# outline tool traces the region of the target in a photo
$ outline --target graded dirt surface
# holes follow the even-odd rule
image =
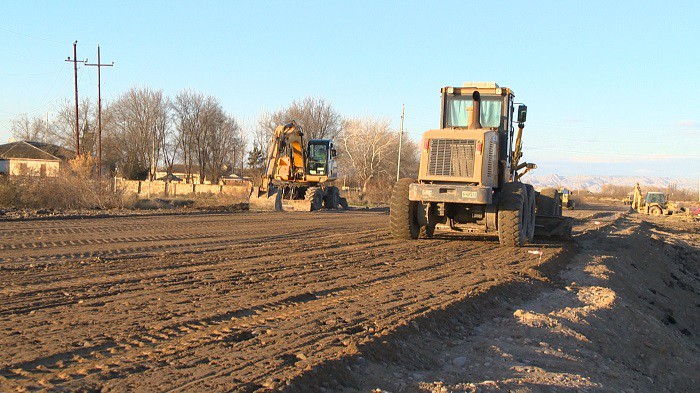
[[[368,391],[376,388],[391,391],[439,391],[583,389],[620,390],[630,386],[637,391],[665,386],[679,392],[697,383],[686,370],[698,364],[698,222],[648,220],[600,206],[589,210],[576,210],[575,243],[541,240],[520,249],[500,248],[496,238],[464,235],[438,235],[436,239],[405,242],[389,237],[386,211],[287,213],[249,212],[0,221],[0,391],[44,390],[87,391]]]

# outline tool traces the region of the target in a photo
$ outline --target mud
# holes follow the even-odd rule
[[[519,249],[500,248],[494,237],[443,235],[429,241],[404,242],[391,239],[386,228],[386,211],[346,211],[342,212],[280,213],[249,212],[5,221],[0,226],[0,390],[217,391],[321,391],[366,391],[377,387],[407,392],[440,389],[452,382],[451,389],[481,381],[478,369],[470,374],[442,374],[447,347],[460,348],[491,318],[502,318],[563,283],[557,274],[579,256],[586,245],[543,240]],[[599,236],[624,213],[577,210],[577,238]],[[682,326],[694,336],[697,322],[684,314]],[[463,367],[475,364],[466,355]],[[682,278],[683,285],[698,284]]]

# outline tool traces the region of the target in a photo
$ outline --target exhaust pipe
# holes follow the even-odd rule
[[[474,91],[472,97],[473,101],[473,105],[469,114],[470,118],[468,129],[481,129],[482,127],[480,123],[480,95],[479,91]]]

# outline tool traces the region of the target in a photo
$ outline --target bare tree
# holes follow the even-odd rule
[[[27,114],[21,114],[11,120],[11,132],[14,139],[50,143],[52,142],[51,135],[49,131],[49,125],[40,116],[36,116],[30,119]]]
[[[189,91],[181,91],[174,99],[171,104],[173,108],[174,112],[176,135],[176,141],[182,155],[182,158],[186,173],[186,181],[190,182],[192,180],[191,176],[193,168],[194,156],[193,138],[196,133],[199,126],[202,109],[204,99],[203,95]]]
[[[221,176],[232,170],[243,158],[245,147],[245,139],[242,134],[240,126],[234,118],[226,114],[218,101],[213,97],[189,91],[183,91],[176,96],[172,105],[174,109],[177,140],[181,150],[182,157],[189,176],[196,162],[198,166],[200,182],[207,180],[218,182]]]
[[[240,133],[240,127],[235,119],[227,115],[222,111],[216,111],[219,113],[212,114],[211,132],[209,135],[208,148],[210,167],[208,172],[212,182],[217,183],[222,176],[231,171],[235,164],[236,159],[235,154],[238,147],[245,144]]]
[[[175,127],[167,127],[163,140],[163,164],[167,173],[169,174],[172,173],[173,166],[180,152],[181,146],[179,143],[177,133],[174,131]]]
[[[64,101],[58,111],[57,116],[50,129],[51,134],[50,139],[54,140],[57,144],[75,151],[80,154],[92,156],[96,155],[97,143],[97,107],[91,98],[87,97],[81,100],[79,105],[80,145],[80,152],[76,151],[75,138],[76,129],[75,122],[75,108],[74,104],[68,100]]]
[[[141,179],[148,177],[154,180],[157,166],[164,149],[164,143],[168,125],[168,102],[161,91],[155,91],[147,87],[139,89],[132,87],[107,108],[109,125],[105,130],[109,141],[107,145],[112,150],[109,155],[122,170],[124,175],[128,178]]]
[[[271,135],[275,128],[281,124],[286,124],[294,120],[305,132],[307,139],[337,139],[341,133],[342,122],[340,114],[333,108],[331,103],[322,98],[317,98],[308,96],[301,101],[294,101],[287,107],[274,112],[262,112],[259,118],[258,125],[262,134]],[[265,147],[269,139],[255,142],[263,142],[266,144],[260,146]]]
[[[361,185],[362,189],[366,192],[369,182],[381,176],[390,175],[388,163],[391,155],[390,150],[391,146],[397,143],[397,133],[390,131],[389,120],[385,118],[381,119],[369,117],[358,119],[349,119],[344,121],[343,130],[341,141],[342,153],[340,159],[345,171]]]
[[[281,124],[285,124],[289,122],[289,120],[279,120],[279,112],[272,113],[270,112],[264,111],[259,114],[256,126],[253,130],[253,149],[257,148],[261,152],[263,156],[265,156],[271,139],[277,126]]]
[[[412,140],[404,133],[402,137],[401,152],[400,178],[417,178],[420,159],[420,150],[419,144]],[[399,139],[398,133],[395,133],[387,153],[385,162],[386,170],[382,172],[392,175],[388,179],[392,185],[395,182],[396,178],[397,163],[398,159]]]

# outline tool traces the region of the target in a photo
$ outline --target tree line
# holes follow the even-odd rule
[[[311,97],[293,101],[287,106],[275,111],[262,111],[254,123],[244,126],[232,115],[225,111],[218,98],[190,90],[181,91],[173,97],[167,97],[162,91],[144,87],[133,87],[102,107],[102,147],[103,167],[112,173],[128,179],[154,180],[159,169],[171,173],[174,165],[181,165],[190,179],[197,173],[200,182],[209,181],[216,183],[225,175],[234,174],[256,177],[262,172],[269,141],[276,127],[294,120],[304,129],[307,139],[333,139],[336,145],[341,176],[348,186],[360,187],[364,191],[372,187],[388,189],[395,179],[399,145],[399,133],[391,127],[389,119],[371,116],[359,117],[343,117],[327,99]],[[19,115],[12,120],[11,131],[14,138],[55,144],[75,152],[75,103],[65,100],[51,120],[36,116]],[[83,98],[79,104],[80,155],[97,156],[97,104],[90,98]],[[401,176],[416,176],[419,156],[417,144],[403,135]]]

